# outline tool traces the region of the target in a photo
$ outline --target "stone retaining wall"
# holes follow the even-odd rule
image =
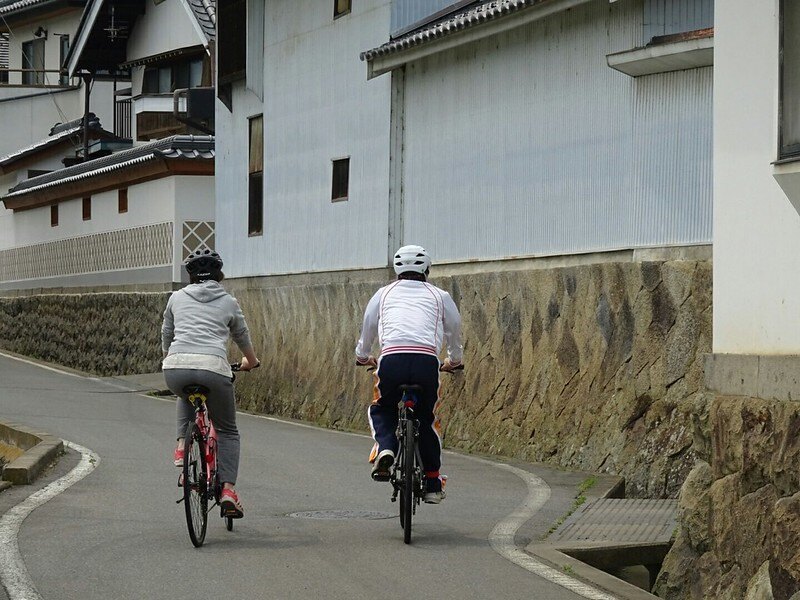
[[[717,396],[709,403],[706,448],[701,453],[703,458],[691,472],[681,491],[679,506],[680,528],[676,542],[666,560],[656,588],[659,595],[667,600],[720,599],[785,600],[800,590],[800,429],[800,405],[794,402],[740,397]]]
[[[663,497],[675,495],[697,457],[695,439],[703,404],[703,354],[711,350],[711,260],[626,261],[547,268],[510,269],[438,267],[431,281],[450,291],[463,313],[466,371],[453,377],[443,377],[443,401],[440,409],[447,446],[625,476],[629,496]],[[365,272],[236,280],[225,283],[241,301],[264,367],[239,379],[236,390],[242,407],[341,428],[367,430],[366,408],[371,395],[371,376],[354,366],[354,349],[365,305],[373,292],[392,277],[387,269]],[[0,347],[103,375],[157,371],[160,356],[159,327],[167,294],[90,294],[0,298]]]
[[[104,376],[153,372],[159,370],[161,357],[160,338],[161,317],[168,297],[168,293],[110,293],[96,294],[41,295],[0,298],[0,347],[13,352]]]
[[[435,270],[432,281],[451,292],[463,315],[466,371],[454,377],[443,377],[442,419],[447,446],[625,476],[629,496],[674,497],[695,461],[696,404],[703,404],[703,354],[711,350],[711,262],[703,260],[590,264],[560,268],[462,274]],[[390,277],[387,271],[352,282],[343,274],[338,283],[301,281],[294,285],[260,278],[229,283],[246,312],[265,367],[239,380],[238,392],[244,408],[307,420],[331,427],[367,429],[366,407],[371,395],[371,377],[354,366],[354,349],[364,309],[371,294]]]

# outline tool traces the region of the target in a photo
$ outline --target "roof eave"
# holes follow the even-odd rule
[[[545,0],[512,13],[474,24],[444,35],[435,37],[429,41],[409,42],[407,46],[389,50],[381,54],[381,46],[362,53],[361,58],[367,62],[367,78],[371,79],[420,59],[514,29],[554,14],[568,10],[591,1],[592,0]]]
[[[71,0],[48,0],[41,3],[26,6],[10,11],[4,12],[0,11],[2,18],[18,25],[17,19],[25,19],[40,18],[49,12],[54,8],[59,8],[63,10],[80,9],[80,4],[76,4]]]
[[[214,176],[214,160],[204,159],[199,160],[195,159],[169,158],[152,154],[148,159],[117,170],[105,171],[96,175],[57,183],[43,189],[35,188],[2,198],[5,207],[16,212],[38,208],[60,202],[142,183],[170,176],[189,175]]]
[[[77,64],[82,54],[104,1],[105,0],[89,0],[83,13],[75,35],[75,41],[69,48],[65,61],[68,73],[70,77],[74,77],[77,69]]]
[[[40,146],[12,156],[0,162],[0,175],[4,175],[15,172],[22,168],[31,164],[36,161],[59,152],[63,146],[75,145],[70,141],[75,135],[82,135],[82,127],[81,130],[74,132],[69,135],[59,137],[50,144],[44,144]],[[110,139],[117,137],[114,134],[103,129],[89,128],[89,140]]]
[[[210,55],[209,43],[212,41],[203,29],[198,20],[192,8],[186,0],[180,0],[182,5],[188,16],[194,29],[202,43],[207,53]]]

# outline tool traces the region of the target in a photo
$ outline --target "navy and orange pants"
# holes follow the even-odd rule
[[[420,453],[426,476],[430,478],[438,478],[441,465],[441,430],[439,420],[435,413],[439,397],[439,362],[437,357],[428,354],[412,353],[397,353],[381,356],[375,375],[374,398],[368,413],[373,436],[376,442],[369,460],[373,461],[379,452],[388,448],[397,453],[399,444],[396,434],[399,415],[398,405],[403,395],[398,388],[402,385],[421,385],[422,391],[418,398],[415,413],[420,423],[419,436]]]

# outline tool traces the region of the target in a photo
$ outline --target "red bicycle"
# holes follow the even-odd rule
[[[183,390],[195,410],[195,420],[189,424],[184,440],[184,462],[179,484],[183,489],[183,497],[176,502],[184,502],[185,513],[189,535],[194,546],[199,547],[203,544],[206,534],[208,515],[211,509],[218,505],[222,488],[217,467],[217,434],[206,408],[206,402],[209,392],[205,386],[192,384],[185,386]],[[233,517],[225,516],[220,510],[220,515],[224,518],[227,530],[233,531]],[[232,371],[239,371],[240,364],[231,364]]]

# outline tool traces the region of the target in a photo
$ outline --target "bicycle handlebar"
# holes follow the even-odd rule
[[[454,367],[448,370],[443,370],[440,365],[439,372],[446,372],[452,374],[456,371],[464,371],[464,364],[459,365]],[[375,366],[371,365],[368,363],[358,363],[356,360],[356,366],[361,367],[368,366],[366,367],[370,367],[366,370],[369,372],[375,370]]]
[[[235,363],[230,363],[231,371],[234,372],[241,372],[241,365],[240,361]],[[261,366],[261,362],[259,361],[256,365],[251,367],[249,370],[252,370],[257,368]]]

